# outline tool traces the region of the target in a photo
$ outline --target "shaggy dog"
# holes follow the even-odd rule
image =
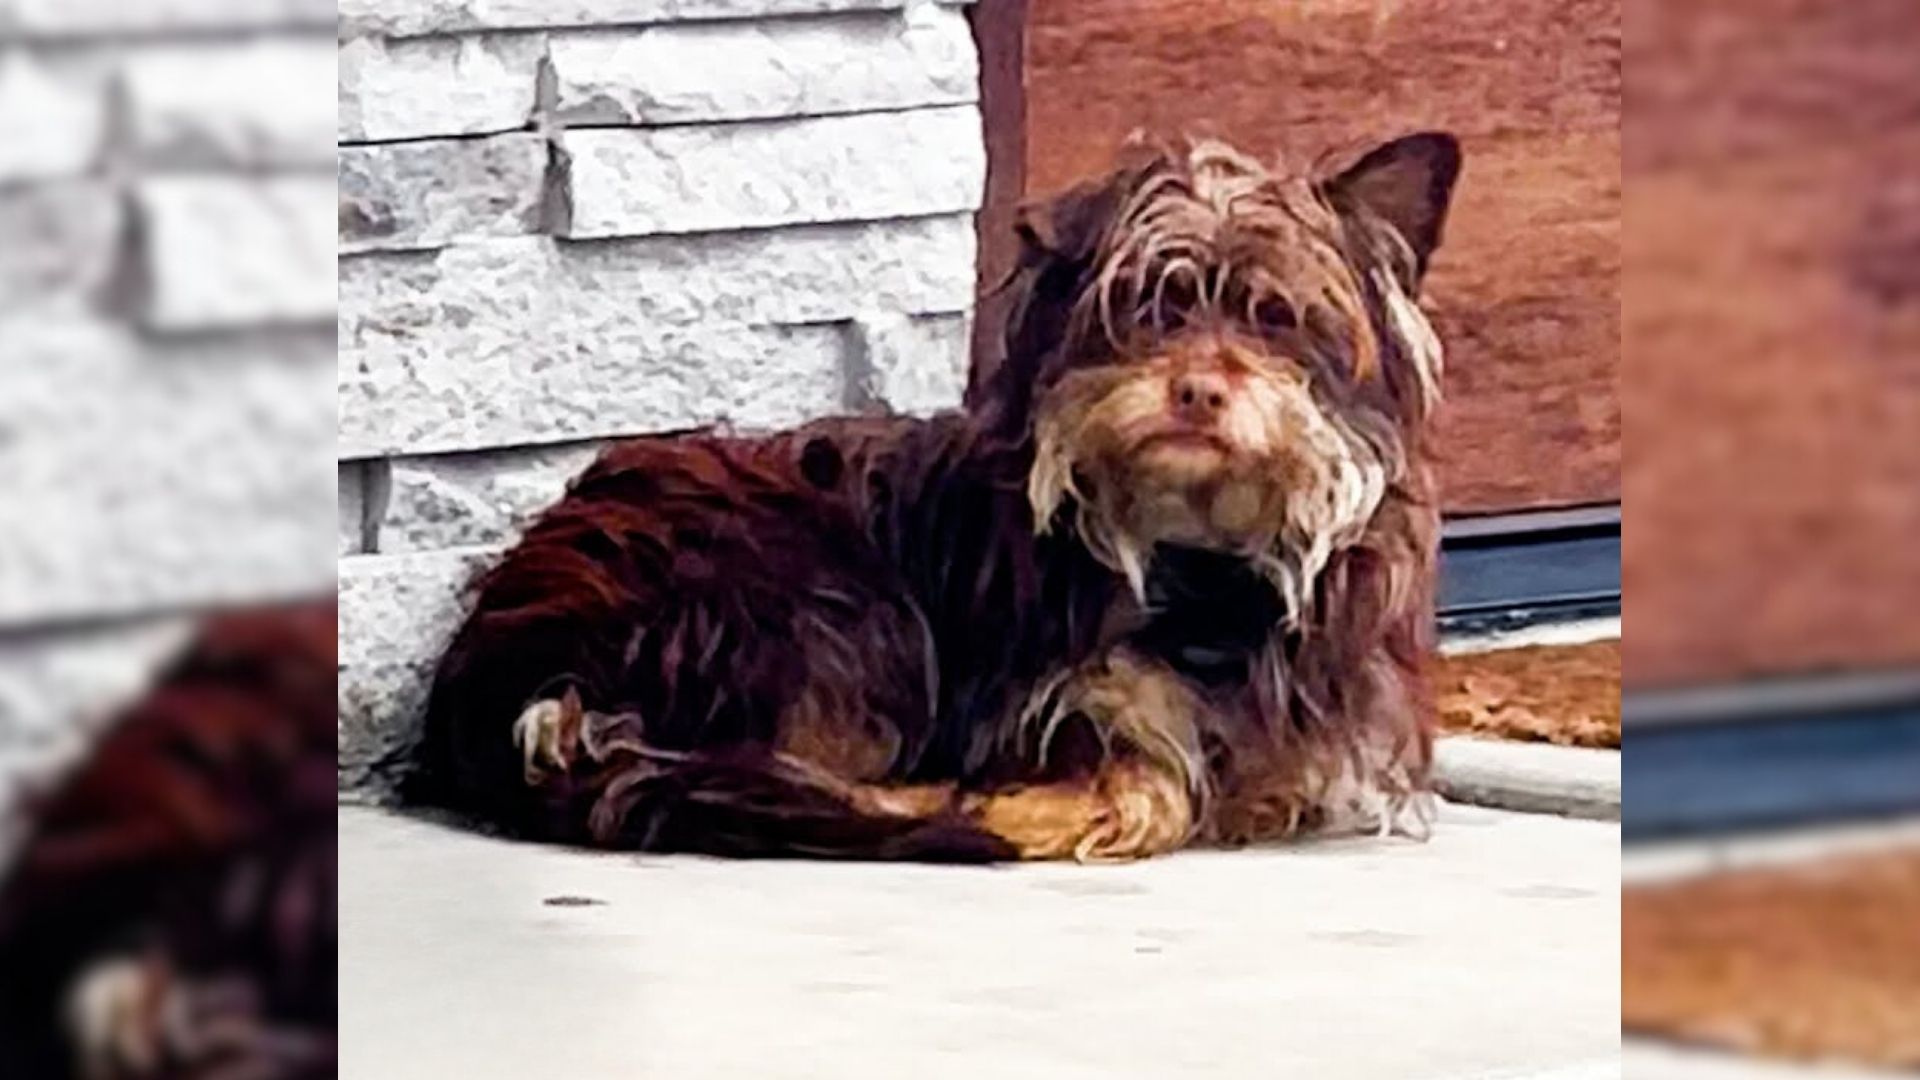
[[[1346,168],[1286,175],[1215,142],[1135,149],[1111,175],[1021,213],[1019,264],[1003,289],[1004,357],[970,389],[967,410],[931,418],[833,419],[762,438],[700,434],[633,439],[606,452],[487,574],[437,673],[411,788],[417,798],[478,813],[525,836],[630,849],[923,860],[1132,859],[1195,843],[1242,844],[1318,829],[1425,830],[1431,735],[1419,670],[1429,646],[1437,516],[1423,435],[1441,380],[1441,349],[1414,298],[1441,231],[1460,159],[1454,138],[1429,132],[1386,143]]]
[[[109,728],[88,758],[29,811],[29,836],[15,866],[0,883],[0,1075],[28,1080],[329,1080],[337,1074],[336,635],[335,605],[328,601],[226,614],[210,621],[187,651]]]

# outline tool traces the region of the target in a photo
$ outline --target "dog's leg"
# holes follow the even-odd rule
[[[969,796],[963,805],[967,817],[1014,848],[1024,860],[1074,859],[1083,862],[1127,861],[1175,850],[1186,842],[1194,828],[1194,802],[1183,780],[1152,762],[1122,759],[1108,764],[1090,778],[1029,786],[1001,792]]]
[[[1219,762],[1219,784],[1205,824],[1205,840],[1229,846],[1285,840],[1307,832],[1321,836],[1396,835],[1423,840],[1430,832],[1439,803],[1431,789],[1432,711],[1412,673],[1384,654],[1352,670],[1346,681],[1347,710],[1335,722],[1320,725],[1312,735],[1287,741],[1241,740]]]
[[[1044,767],[1057,730],[1075,717],[1090,723],[1106,752],[1088,776],[969,797],[968,816],[1031,859],[1128,860],[1180,848],[1194,833],[1204,806],[1208,783],[1197,733],[1204,704],[1177,674],[1156,662],[1122,652],[1105,656],[1041,688],[1021,717],[1018,734],[1030,766]]]

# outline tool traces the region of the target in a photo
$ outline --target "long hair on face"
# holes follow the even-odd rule
[[[982,300],[983,318],[1004,328],[992,352],[977,358],[965,398],[969,411],[1001,419],[1003,431],[1031,425],[1038,395],[1075,362],[1109,359],[1134,337],[1165,335],[1193,316],[1196,306],[1258,328],[1276,308],[1299,320],[1360,377],[1376,374],[1404,431],[1417,436],[1440,399],[1443,351],[1416,297],[1443,231],[1447,203],[1460,168],[1459,149],[1450,136],[1426,132],[1381,146],[1342,170],[1331,154],[1308,177],[1279,172],[1220,142],[1158,143],[1136,135],[1112,171],[1018,208],[1014,227],[1019,243],[1013,266]],[[1218,226],[1231,217],[1232,233],[1223,246]]]

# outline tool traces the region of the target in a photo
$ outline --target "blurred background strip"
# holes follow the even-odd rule
[[[142,685],[155,662],[178,648],[191,615],[212,607],[332,591],[334,273],[333,246],[334,5],[314,0],[0,0],[0,514],[0,808],[12,805],[23,783],[73,760],[99,717]]]
[[[1622,552],[1633,630],[1625,641],[1626,798],[1623,915],[1623,1011],[1632,1075],[1653,1077],[1910,1075],[1920,1064],[1920,542],[1920,128],[1920,7],[1902,0],[1822,4],[1785,0],[1630,1],[1627,6],[1626,214],[1622,368],[1627,432],[1623,492],[1632,517]]]
[[[330,1075],[334,953],[331,681],[334,649],[335,11],[332,0],[0,0],[0,1015],[0,1076],[58,1080],[92,1052],[98,1076]],[[293,994],[305,1031],[277,1048],[228,1046],[191,1063],[163,1047],[148,1002],[190,1031],[216,1016],[233,1037],[287,1008]],[[289,601],[305,604],[290,623],[235,613]],[[254,1051],[291,1063],[295,1070],[268,1071]],[[201,634],[214,612],[238,620]]]

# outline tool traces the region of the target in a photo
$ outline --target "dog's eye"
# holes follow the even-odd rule
[[[1162,330],[1175,330],[1185,325],[1196,306],[1198,294],[1193,281],[1185,275],[1168,276],[1162,283],[1157,296],[1153,314],[1157,327]]]
[[[1283,300],[1269,296],[1255,304],[1252,312],[1254,325],[1264,333],[1274,333],[1297,328],[1297,319],[1291,306]]]

